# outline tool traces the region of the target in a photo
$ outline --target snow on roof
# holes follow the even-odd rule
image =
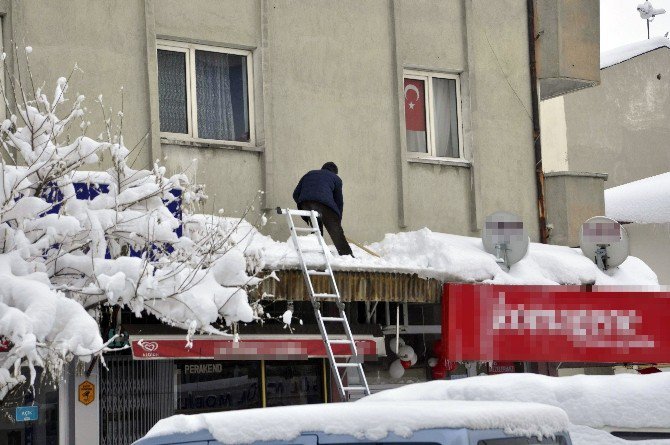
[[[512,266],[509,272],[503,271],[493,256],[485,251],[481,239],[433,232],[425,228],[420,230],[386,235],[383,240],[368,247],[382,257],[375,257],[352,245],[355,258],[332,255],[330,259],[333,270],[387,272],[416,274],[424,278],[434,278],[443,282],[479,282],[497,284],[579,285],[583,284],[657,286],[658,280],[654,272],[642,261],[631,256],[620,266],[604,273],[578,249],[560,246],[531,243],[526,257]],[[233,237],[248,258],[253,258],[261,268],[277,270],[298,268],[298,258],[290,239],[286,242],[278,242],[262,234],[246,221],[202,215],[196,215],[190,218],[211,220],[223,226],[225,231],[234,230]],[[304,255],[308,266],[318,267],[322,262],[320,254],[308,253]],[[302,246],[317,245],[316,237],[311,236],[299,237]]]
[[[546,437],[568,429],[568,419],[564,411],[555,407],[533,403],[489,402],[466,402],[422,401],[403,403],[401,407],[396,403],[376,403],[372,406],[364,403],[339,403],[254,409],[192,415],[177,415],[159,421],[145,437],[156,437],[170,434],[209,431],[215,439],[225,444],[244,444],[256,441],[290,440],[305,432],[325,432],[329,434],[347,434],[360,439],[379,440],[391,433],[407,438],[415,431],[434,428],[503,429],[508,435]]]
[[[601,52],[600,57],[600,68],[603,69],[612,66],[656,49],[664,47],[670,48],[670,39],[663,37],[656,37],[654,38],[632,43],[606,51]]]
[[[370,403],[378,401],[391,402],[422,400],[490,400],[543,403],[559,407],[566,411],[571,423],[596,428],[607,426],[625,428],[670,428],[670,398],[659,395],[670,394],[670,373],[658,373],[646,375],[622,374],[611,376],[593,376],[582,375],[566,377],[551,377],[533,374],[503,374],[492,376],[482,376],[456,380],[441,380],[409,385],[377,393],[362,399],[358,403]]]
[[[621,222],[650,223],[661,223],[670,222],[670,172],[668,172],[625,184],[605,190],[605,204],[607,216]]]

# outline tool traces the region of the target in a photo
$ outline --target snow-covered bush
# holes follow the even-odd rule
[[[67,101],[68,79],[59,78],[52,98],[39,89],[27,95],[25,85],[14,83],[17,111],[0,125],[2,169],[0,180],[0,337],[10,341],[10,350],[0,362],[0,401],[14,387],[24,381],[19,368],[30,367],[31,385],[35,378],[35,365],[57,374],[65,363],[75,357],[87,361],[106,349],[95,318],[89,314],[102,304],[128,307],[137,315],[147,312],[170,324],[195,332],[221,333],[212,325],[222,319],[228,324],[239,321],[250,322],[255,317],[244,288],[260,281],[247,275],[245,256],[233,249],[225,232],[190,221],[187,236],[180,236],[181,222],[167,206],[179,199],[183,210],[204,196],[181,174],[169,177],[157,162],[150,171],[132,169],[121,133],[123,114],[119,112],[117,121],[104,117],[107,130],[95,140],[85,135],[89,124],[85,119],[84,96]],[[102,157],[111,167],[105,171],[85,172],[100,169]]]

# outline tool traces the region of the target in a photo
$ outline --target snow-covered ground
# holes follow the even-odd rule
[[[188,433],[200,431],[209,431],[215,439],[225,444],[244,444],[256,441],[290,440],[305,432],[324,432],[330,434],[345,434],[372,441],[381,439],[392,433],[402,437],[409,437],[416,430],[436,428],[503,429],[508,435],[546,437],[568,429],[568,419],[564,411],[552,406],[533,403],[487,402],[416,401],[403,403],[401,407],[396,402],[371,404],[355,403],[341,403],[265,408],[193,415],[177,415],[159,421],[145,437],[156,437],[177,433]]]
[[[333,270],[394,272],[416,274],[424,278],[433,278],[446,282],[477,282],[499,284],[579,285],[583,284],[657,286],[658,281],[654,272],[638,258],[630,257],[620,266],[604,273],[578,249],[566,247],[531,243],[526,257],[512,266],[509,272],[504,271],[496,262],[495,257],[485,251],[481,239],[433,232],[426,228],[417,231],[387,234],[382,241],[366,246],[379,255],[380,259],[352,245],[355,257],[331,255],[330,259]],[[200,224],[205,220],[233,231],[233,237],[239,249],[260,268],[273,269],[299,268],[298,258],[290,239],[286,242],[276,241],[258,232],[255,228],[245,221],[201,215],[194,215],[191,220]],[[304,255],[308,264],[316,267],[321,263],[320,254],[308,253]],[[300,236],[300,242],[303,247],[317,247],[315,236]]]
[[[589,376],[583,375],[557,378],[533,374],[504,374],[492,376],[482,376],[456,380],[439,380],[405,386],[371,395],[356,403],[394,402],[398,404],[419,400],[467,400],[476,401],[489,400],[544,403],[563,408],[571,421],[570,432],[574,445],[609,445],[630,443],[613,436],[601,429],[605,427],[627,429],[670,429],[670,381],[670,373],[657,373],[648,375],[623,374],[612,376]],[[636,441],[635,444],[646,445],[659,444],[670,445],[670,440]]]

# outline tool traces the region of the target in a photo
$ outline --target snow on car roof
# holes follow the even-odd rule
[[[456,380],[441,380],[409,385],[371,395],[362,399],[357,403],[422,400],[490,400],[543,403],[560,407],[567,413],[571,423],[596,428],[611,426],[626,428],[670,428],[670,397],[670,373],[658,373],[646,375],[624,374],[609,376],[580,375],[567,377],[551,377],[533,374],[503,374],[491,376],[482,376]]]
[[[564,411],[552,406],[534,403],[494,402],[473,402],[417,401],[402,403],[338,403],[254,409],[192,415],[177,415],[159,421],[145,437],[150,438],[179,433],[193,433],[208,430],[215,439],[225,444],[245,444],[257,441],[290,440],[305,432],[324,432],[330,434],[346,434],[361,439],[378,440],[392,433],[402,437],[409,437],[415,431],[434,428],[503,429],[508,435],[546,437],[568,429],[568,418]]]
[[[601,52],[600,57],[600,68],[603,69],[612,66],[656,49],[665,47],[670,48],[670,39],[663,37],[657,37],[650,39],[628,44],[606,51]]]
[[[648,223],[663,223],[670,222],[670,172],[645,178],[605,190],[605,207],[607,216],[621,222]]]

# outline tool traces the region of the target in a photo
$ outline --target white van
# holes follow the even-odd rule
[[[265,408],[193,415],[178,415],[159,421],[144,438],[137,441],[134,445],[220,445],[224,444],[285,445],[291,444],[310,445],[326,444],[330,445],[375,444],[395,445],[404,444],[437,445],[572,445],[568,431],[568,418],[564,411],[556,407],[532,403],[482,402],[434,402],[376,403],[372,404],[342,403]]]

